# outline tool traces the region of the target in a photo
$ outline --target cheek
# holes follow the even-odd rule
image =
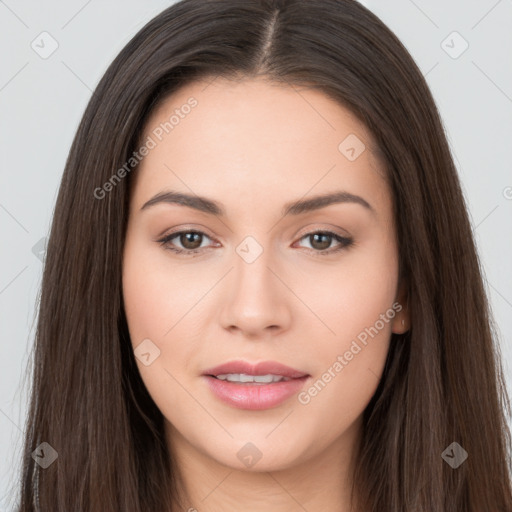
[[[218,279],[206,270],[201,272],[193,265],[171,263],[168,252],[156,244],[150,245],[140,237],[127,237],[123,263],[123,298],[130,338],[135,354],[148,344],[159,355],[148,367],[136,356],[136,362],[146,387],[157,403],[173,395],[178,402],[181,396],[180,386],[173,376],[181,382],[190,377],[188,373],[197,355],[205,351],[205,347],[201,347],[205,325],[210,325],[209,316],[213,308],[208,305],[208,292]]]
[[[135,348],[142,339],[149,338],[160,346],[163,340],[165,332],[172,327],[171,306],[171,294],[166,292],[166,287],[151,269],[150,261],[134,250],[125,259],[123,274],[123,289],[124,305],[132,343]]]
[[[361,414],[376,390],[383,370],[389,347],[393,319],[397,311],[393,306],[395,298],[398,273],[398,263],[392,246],[386,247],[381,246],[379,250],[359,251],[353,260],[347,257],[346,264],[326,270],[330,278],[319,274],[304,285],[317,291],[308,304],[313,311],[320,311],[322,334],[316,337],[314,348],[315,374],[310,386],[297,398],[311,418],[320,418],[328,423],[333,435]],[[317,287],[319,282],[329,282],[329,293]],[[304,346],[303,350],[311,354],[311,347]]]
[[[378,327],[385,339],[391,332],[391,323],[379,321],[382,315],[391,308],[395,299],[398,275],[398,261],[393,245],[376,244],[346,254],[343,259],[335,265],[316,267],[315,272],[309,272],[299,281],[300,287],[296,289],[298,295],[305,298],[310,309],[317,314],[318,319],[319,333],[326,342],[322,344],[322,350],[329,354],[334,350],[342,350],[350,345],[351,340],[378,322]],[[394,316],[393,311],[389,312]]]
[[[137,241],[131,243],[127,241],[123,266],[123,290],[124,304],[129,328],[134,346],[142,339],[149,338],[159,345],[163,347],[172,339],[176,337],[182,325],[187,323],[187,313],[200,301],[206,290],[207,280],[204,286],[197,286],[201,282],[192,276],[174,266],[168,264],[166,251],[159,247],[149,247]]]
[[[135,360],[145,387],[158,407],[166,417],[177,420],[172,414],[187,406],[190,398],[179,383],[184,381],[183,376],[190,360],[197,349],[194,339],[200,339],[191,332],[188,313],[194,305],[200,300],[199,291],[178,273],[175,269],[162,265],[159,250],[166,255],[160,247],[155,251],[146,245],[127,239],[123,264],[123,300],[132,347],[135,352]],[[137,355],[150,352],[149,361]]]
[[[155,400],[159,401],[159,390],[168,389],[170,377],[164,370],[172,371],[167,360],[170,356],[169,343],[179,326],[179,318],[184,315],[183,295],[179,294],[178,300],[171,273],[165,274],[158,270],[155,260],[155,253],[146,245],[136,239],[128,236],[126,243],[123,262],[123,300],[132,347],[135,352],[136,362],[146,387]],[[179,344],[172,350],[173,356],[179,356],[180,347],[185,348],[188,344]],[[151,353],[147,366],[138,353]]]

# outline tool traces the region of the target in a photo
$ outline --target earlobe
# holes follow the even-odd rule
[[[409,329],[409,325],[408,318],[404,318],[404,314],[403,309],[394,319],[392,326],[392,332],[396,334],[402,334],[408,331]]]
[[[408,305],[407,286],[405,282],[402,282],[399,287],[399,290],[396,297],[395,302],[399,304],[401,308],[397,313],[394,318],[392,324],[392,332],[396,334],[402,334],[408,331],[410,327],[410,317]]]

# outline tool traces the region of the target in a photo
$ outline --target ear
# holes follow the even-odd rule
[[[396,334],[402,334],[408,331],[410,327],[410,314],[408,306],[407,285],[407,281],[402,281],[399,286],[395,300],[401,307],[396,309],[397,312],[392,322],[392,332]]]

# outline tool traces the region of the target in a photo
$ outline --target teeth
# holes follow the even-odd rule
[[[271,374],[256,376],[245,374],[222,374],[215,377],[221,380],[226,380],[230,382],[253,383],[270,383],[282,381],[287,381],[291,378]]]

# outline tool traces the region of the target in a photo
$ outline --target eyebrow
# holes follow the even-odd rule
[[[359,196],[345,191],[338,191],[327,194],[318,195],[308,199],[302,199],[284,204],[282,212],[282,216],[291,215],[297,215],[317,210],[328,206],[332,204],[347,203],[359,204],[374,214],[376,214],[375,210],[366,200]],[[226,215],[225,210],[220,203],[208,198],[175,191],[164,191],[159,193],[150,199],[141,207],[141,211],[146,209],[154,205],[163,203],[174,204],[191,208],[205,213],[223,217]]]

